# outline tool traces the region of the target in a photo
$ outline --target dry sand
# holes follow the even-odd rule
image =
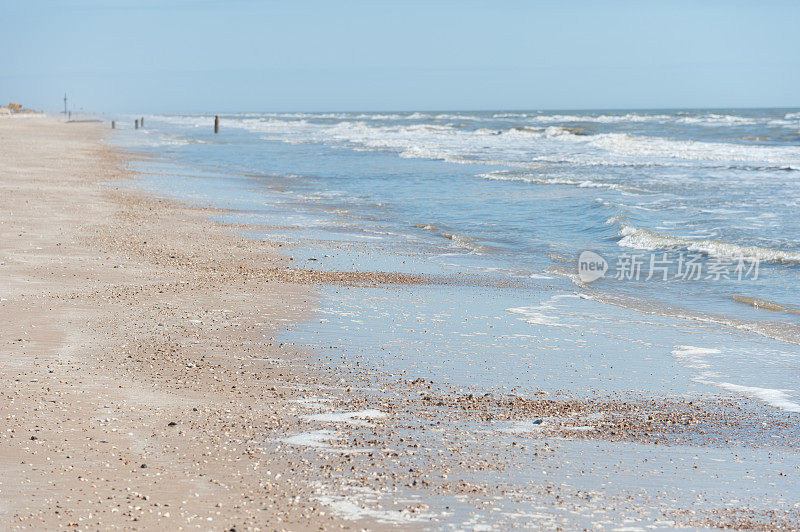
[[[286,357],[269,337],[279,320],[302,318],[315,276],[303,273],[299,282],[285,283],[294,278],[269,244],[246,241],[205,220],[209,212],[149,197],[132,189],[108,184],[128,180],[120,155],[99,141],[106,129],[98,124],[66,124],[51,118],[0,121],[0,312],[3,330],[0,339],[2,436],[0,440],[0,528],[54,529],[58,527],[172,529],[197,526],[216,530],[248,527],[306,529],[337,526],[328,513],[309,501],[306,478],[289,474],[297,458],[289,454],[268,456],[254,450],[267,431],[292,424],[282,388],[315,381],[311,375],[286,371],[261,359]]]

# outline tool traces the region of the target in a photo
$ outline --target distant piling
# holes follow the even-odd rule
[[[137,118],[135,121],[135,129],[139,129],[139,121]]]
[[[144,119],[142,116],[140,119],[140,127],[144,128]]]
[[[214,120],[214,133],[217,134],[219,133],[219,116],[217,115]]]
[[[115,120],[114,122],[112,119],[111,124],[111,128],[114,129],[116,128]]]

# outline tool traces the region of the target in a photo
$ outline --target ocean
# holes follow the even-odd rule
[[[142,174],[141,186],[177,198],[228,210],[220,218],[251,238],[283,242],[297,267],[336,270],[379,270],[426,274],[464,281],[416,286],[321,287],[315,313],[306,323],[288,324],[283,339],[306,347],[336,346],[336,358],[381,372],[426,378],[460,387],[529,396],[541,391],[582,396],[614,394],[701,396],[729,393],[779,411],[800,412],[800,136],[800,112],[796,109],[718,109],[710,110],[522,111],[363,113],[254,113],[221,115],[221,134],[213,134],[213,115],[145,115],[145,129],[120,131],[114,142],[158,157],[133,163]]]

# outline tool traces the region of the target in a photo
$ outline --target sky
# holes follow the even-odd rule
[[[63,94],[67,92],[71,109],[93,112],[205,112],[212,113],[287,111],[465,110],[800,107],[800,1],[535,1],[404,1],[130,0],[0,0],[0,103],[11,101],[48,112],[63,109]]]

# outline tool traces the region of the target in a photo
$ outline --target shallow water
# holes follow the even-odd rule
[[[398,271],[477,276],[509,286],[434,286],[406,288],[322,288],[322,305],[316,318],[290,332],[293,342],[341,346],[342,356],[379,369],[526,395],[542,389],[580,393],[637,391],[655,394],[735,393],[789,412],[800,410],[800,333],[800,219],[797,215],[800,198],[800,114],[794,109],[771,110],[309,114],[252,114],[224,116],[222,134],[213,135],[209,116],[148,116],[146,130],[119,132],[118,142],[163,155],[163,163],[136,163],[152,172],[143,183],[166,194],[235,210],[221,217],[226,222],[257,224],[245,231],[248,237],[303,242],[290,249],[298,267]],[[592,249],[608,262],[607,276],[590,283],[581,282],[576,265],[580,252]],[[639,279],[623,275],[632,256],[641,261]],[[700,270],[699,278],[679,274],[689,260]]]

